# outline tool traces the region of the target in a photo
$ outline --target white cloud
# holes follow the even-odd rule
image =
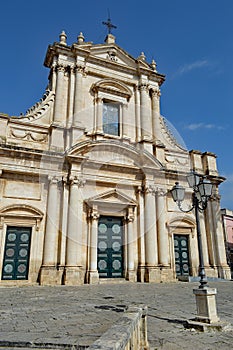
[[[193,131],[194,131],[198,129],[210,129],[223,130],[224,128],[224,127],[217,125],[213,124],[197,123],[192,123],[190,124],[185,126],[185,130],[186,129]]]
[[[193,70],[199,69],[201,68],[210,66],[209,62],[206,60],[198,60],[189,64],[185,64],[179,68],[175,74],[174,73],[173,77],[185,74]]]

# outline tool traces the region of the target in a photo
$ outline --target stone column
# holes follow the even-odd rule
[[[159,88],[157,89],[153,89],[151,90],[152,106],[152,130],[153,140],[155,141],[159,141],[161,136],[160,135],[161,128],[160,121],[160,92]]]
[[[138,278],[140,282],[144,282],[145,276],[145,243],[144,224],[144,201],[143,192],[141,187],[139,187],[138,190],[138,200],[139,206],[138,225],[138,243],[139,247],[138,252],[139,250],[138,265],[139,263],[138,270]]]
[[[63,102],[63,93],[64,79],[65,67],[61,65],[58,65],[56,69],[57,70],[57,74],[56,89],[55,96],[54,115],[54,123],[59,124],[59,125],[64,124],[64,121],[65,117],[63,114],[64,109]]]
[[[220,278],[232,279],[231,278],[231,276],[230,269],[227,263],[224,236],[223,230],[222,223],[220,208],[220,197],[217,193],[213,195],[212,208],[212,213],[214,225],[214,231],[216,246],[217,255],[217,259],[218,273]]]
[[[151,141],[152,128],[151,117],[150,110],[151,112],[149,101],[148,85],[143,83],[139,86],[140,96],[140,114],[141,126],[142,140],[147,141]]]
[[[146,271],[145,278],[146,282],[154,282],[158,281],[158,269],[157,271],[158,263],[157,238],[156,219],[155,194],[155,190],[153,186],[147,185],[145,189],[145,208],[144,212],[145,216],[145,249]]]
[[[52,82],[51,80],[51,85],[52,91],[55,91],[56,87],[56,82],[57,78],[55,65],[53,63],[53,65],[51,69],[51,73],[50,71]]]
[[[136,87],[134,91],[135,95],[135,117],[136,135],[136,141],[139,142],[141,141],[141,130],[140,113],[140,99],[139,92],[137,88]]]
[[[211,201],[213,200],[209,200],[207,204],[206,215],[206,225],[208,246],[208,251],[209,255],[210,265],[215,269],[217,264],[216,251],[216,246],[214,234],[214,229],[212,213],[212,205]]]
[[[164,189],[160,189],[157,191],[156,202],[157,223],[158,245],[158,251],[159,263],[163,266],[168,267],[169,265],[169,250],[168,235],[168,231],[166,227],[165,215],[166,211],[165,204],[165,198],[166,192]]]
[[[68,114],[68,119],[67,126],[69,129],[72,125],[73,119],[74,99],[74,95],[75,79],[75,71],[74,67],[70,67],[69,73],[69,102],[68,100],[69,105]]]
[[[127,139],[128,138],[129,140],[129,126],[130,128],[129,122],[127,116],[128,104],[124,103],[122,105],[122,116],[120,122],[120,136]]]
[[[97,211],[98,210],[92,209],[92,211],[90,215],[91,222],[91,226],[89,252],[89,265],[88,278],[88,282],[91,284],[98,284],[99,280],[99,276],[97,268],[97,253],[98,233],[98,223],[99,215]]]
[[[61,273],[57,269],[58,246],[59,232],[59,217],[60,199],[59,182],[61,179],[57,177],[52,177],[48,179],[50,180],[49,184],[47,204],[47,212],[45,234],[44,241],[43,260],[41,269],[40,274],[40,284],[43,285],[57,284],[61,284]]]
[[[134,250],[135,240],[133,227],[134,217],[133,208],[129,208],[128,210],[127,223],[127,272],[126,279],[133,282],[136,282],[135,259],[135,254]]]
[[[74,109],[73,126],[79,126],[80,124],[80,112],[82,109],[82,98],[83,94],[82,89],[82,83],[84,71],[84,67],[82,66],[78,66],[77,64],[76,68],[75,81],[74,104]]]
[[[103,133],[103,103],[101,98],[97,97],[95,101],[96,103],[96,124],[95,128],[97,133]]]
[[[64,283],[70,285],[76,285],[84,283],[84,273],[82,265],[82,227],[83,201],[81,192],[81,188],[84,186],[85,182],[84,180],[76,176],[72,176],[74,177],[70,177],[70,194],[69,203],[68,222],[67,239],[66,260],[66,264],[64,278]]]

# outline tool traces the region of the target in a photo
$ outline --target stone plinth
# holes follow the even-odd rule
[[[80,267],[66,267],[64,271],[63,279],[63,283],[66,285],[80,285],[84,284],[84,274]]]
[[[205,287],[202,289],[194,289],[193,292],[196,296],[197,316],[192,320],[188,320],[185,325],[186,328],[190,328],[194,329],[198,331],[206,332],[219,331],[225,331],[233,328],[228,322],[221,322],[217,314],[216,302],[216,298],[217,290],[214,288]]]
[[[194,289],[193,292],[195,294],[196,298],[197,314],[196,321],[204,322],[209,324],[219,322],[219,318],[217,315],[216,303],[216,299],[217,289],[213,288],[206,287],[202,289]]]

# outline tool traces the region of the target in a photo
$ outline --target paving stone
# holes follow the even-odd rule
[[[148,305],[148,336],[151,349],[162,350],[194,350],[228,350],[232,348],[233,340],[232,331],[210,333],[202,333],[192,330],[185,329],[183,325],[186,320],[194,318],[196,313],[195,298],[193,294],[193,289],[198,287],[197,283],[184,283],[150,284],[136,283],[88,285],[74,287],[68,286],[45,287],[39,286],[15,287],[0,288],[1,323],[0,328],[0,349],[3,341],[45,342],[57,345],[61,344],[87,346],[91,344],[113,324],[118,322],[126,306],[144,304]],[[232,311],[233,307],[233,295],[232,290],[233,282],[214,282],[209,286],[218,288],[217,301],[218,314],[221,320],[233,323]]]

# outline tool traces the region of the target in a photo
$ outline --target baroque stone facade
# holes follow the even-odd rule
[[[0,114],[0,246],[0,284],[59,284],[76,285],[86,283],[98,283],[102,280],[117,278],[131,281],[152,282],[171,281],[181,278],[198,275],[198,250],[194,213],[182,214],[172,200],[169,191],[177,180],[188,190],[184,206],[189,207],[191,193],[187,187],[186,175],[191,168],[204,175],[208,174],[214,184],[214,193],[205,213],[201,215],[202,242],[207,276],[230,278],[230,271],[226,259],[219,203],[218,186],[223,180],[217,172],[215,154],[185,150],[173,137],[160,113],[160,88],[166,77],[157,72],[155,62],[148,63],[143,52],[136,60],[115,43],[115,37],[110,33],[103,44],[86,43],[81,32],[76,42],[70,46],[66,43],[66,34],[62,31],[59,42],[49,45],[44,63],[50,70],[48,87],[42,99],[23,115],[16,117]]]

